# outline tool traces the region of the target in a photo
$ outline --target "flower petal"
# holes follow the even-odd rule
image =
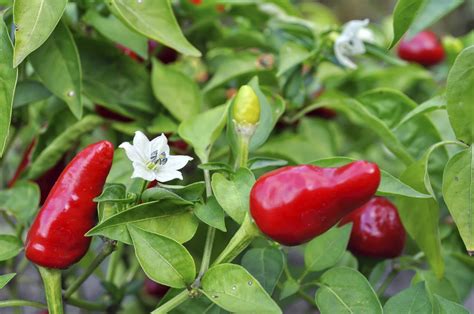
[[[133,162],[134,171],[131,177],[132,178],[138,178],[136,177],[142,178],[148,181],[152,181],[155,180],[156,176],[156,173],[153,171],[147,168],[141,163]]]
[[[189,161],[193,160],[193,158],[188,156],[182,155],[169,155],[168,158],[167,162],[164,166],[163,168],[173,170],[178,170],[183,168]]]
[[[143,162],[141,154],[136,150],[134,146],[127,142],[123,142],[125,143],[120,144],[119,148],[120,148],[124,149],[127,156],[129,160],[130,160],[133,162]]]
[[[151,152],[150,147],[150,142],[146,136],[140,131],[136,131],[135,134],[133,141],[133,145],[138,152],[139,152],[143,159],[144,160],[149,160]]]
[[[155,174],[156,176],[156,180],[160,182],[165,182],[170,181],[174,179],[178,179],[183,180],[183,178],[181,172],[174,170],[167,169],[161,168],[163,169],[159,169]]]
[[[161,135],[153,139],[150,143],[150,148],[151,152],[156,151],[157,151],[160,153],[164,151],[165,150],[165,146],[167,146],[167,141],[168,143],[166,136],[163,134],[161,134]],[[168,155],[169,153],[169,149],[167,154]]]

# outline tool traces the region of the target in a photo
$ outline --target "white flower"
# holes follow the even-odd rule
[[[369,18],[364,20],[353,20],[345,24],[342,32],[335,41],[334,48],[335,55],[341,65],[354,69],[357,68],[357,65],[348,57],[366,53],[364,42],[374,42],[374,36],[371,30],[365,27],[369,24]]]
[[[138,177],[150,181],[156,180],[160,182],[166,182],[178,178],[182,180],[183,178],[180,171],[192,158],[188,156],[180,155],[171,156],[166,136],[163,134],[150,141],[148,139],[142,132],[138,131],[135,134],[133,141],[133,145],[127,142],[122,143],[119,147],[124,149],[128,158],[132,161],[134,171],[132,175],[132,179]]]

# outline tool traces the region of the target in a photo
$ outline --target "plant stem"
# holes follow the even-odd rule
[[[199,273],[197,278],[193,286],[200,286],[200,280],[204,274],[207,270],[209,266],[215,235],[215,228],[209,226],[207,231],[206,240],[204,248],[203,256]],[[204,174],[206,189],[206,195],[208,198],[212,195],[212,191],[210,175],[209,170],[204,170]]]
[[[116,250],[115,254],[112,254],[110,259],[109,262],[106,277],[106,281],[108,282],[112,282],[115,278],[116,269],[118,264],[119,263],[123,247],[124,246],[120,243],[119,242],[116,246]]]
[[[74,298],[68,298],[67,303],[73,306],[84,309],[92,311],[103,311],[107,310],[108,306],[107,304],[97,303],[87,301]]]
[[[57,269],[43,268],[45,267],[38,266],[39,271],[43,281],[48,308],[49,314],[64,314],[63,310],[61,282],[61,271]]]
[[[297,293],[305,300],[314,307],[317,308],[317,306],[313,298],[308,295],[303,291],[300,288]]]
[[[168,313],[173,309],[178,306],[185,301],[189,297],[189,293],[188,290],[183,290],[183,291],[168,301],[152,312],[152,314],[157,314]]]
[[[38,302],[26,300],[14,299],[15,300],[10,300],[0,301],[0,308],[15,307],[32,307],[42,309],[46,309],[48,305]]]
[[[239,140],[239,150],[237,158],[236,157],[235,169],[237,169],[240,167],[246,167],[247,165],[248,159],[249,147],[250,137],[243,134],[239,134],[238,138]]]
[[[71,284],[64,294],[64,298],[67,299],[71,297],[71,296],[82,284],[111,253],[115,250],[117,241],[107,241],[103,246],[99,253],[84,272]]]
[[[232,238],[227,246],[216,259],[212,265],[215,265],[223,263],[230,262],[242,252],[260,233],[258,229],[252,221],[249,214],[247,214],[241,226]]]
[[[211,257],[213,244],[215,236],[215,228],[211,227],[208,227],[208,228],[205,245],[204,250],[200,271],[198,276],[198,280],[200,280],[209,267],[210,259]]]
[[[390,272],[384,280],[380,286],[377,290],[377,294],[379,297],[383,296],[383,295],[385,291],[390,285],[395,277],[397,276],[399,272],[398,269],[394,268],[392,268]]]

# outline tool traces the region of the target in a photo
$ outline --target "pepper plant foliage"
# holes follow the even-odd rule
[[[151,185],[138,176],[124,149],[116,148],[111,171],[101,194],[96,196],[98,223],[84,235],[93,239],[88,254],[66,271],[54,270],[49,278],[40,266],[50,313],[62,313],[62,303],[92,311],[135,313],[219,313],[223,312],[280,313],[301,299],[322,313],[469,313],[462,305],[474,286],[474,160],[472,146],[474,139],[474,34],[443,40],[446,56],[442,63],[429,69],[397,58],[394,48],[403,36],[412,37],[461,5],[464,1],[399,0],[393,10],[393,23],[370,23],[365,30],[373,35],[364,42],[341,23],[329,8],[313,1],[265,0],[159,0],[0,0],[0,213],[0,270],[1,308],[12,306],[47,307],[45,299],[35,300],[17,292],[33,282],[24,271],[31,265],[23,254],[27,232],[51,188],[66,164],[85,146],[105,139],[117,146],[132,139],[139,130],[151,139],[166,133],[172,154],[193,156],[193,162],[176,165],[184,179]],[[272,240],[256,225],[249,205],[283,199],[307,183],[287,178],[276,190],[285,192],[264,200],[250,192],[261,176],[280,167],[303,164],[321,167],[342,167],[357,160],[369,160],[380,167],[380,182],[376,194],[390,199],[395,205],[408,238],[402,256],[380,259],[361,256],[348,246],[355,223],[335,227],[292,249]],[[395,276],[408,270],[415,272],[410,284],[393,295],[385,292]],[[173,160],[165,150],[163,156],[145,152],[143,174]],[[93,300],[85,300],[80,292],[89,276],[97,276],[103,289]],[[363,183],[351,190],[335,189],[331,202],[362,193]],[[165,295],[156,300],[143,283],[171,287]],[[285,223],[280,234],[293,233],[292,217],[269,217]],[[296,206],[290,210],[297,214],[301,209]]]

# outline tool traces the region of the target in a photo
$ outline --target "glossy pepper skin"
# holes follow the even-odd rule
[[[311,165],[304,165],[284,167],[268,173],[258,179],[251,190],[250,197],[250,209],[255,222],[261,231],[274,240],[285,245],[297,245],[306,242],[323,233],[339,222],[341,218],[368,201],[375,193],[380,182],[380,170],[376,164],[364,161],[357,161],[338,168],[322,168]]]
[[[445,55],[444,49],[441,43],[437,37],[433,32],[428,31],[424,31],[419,33],[412,38],[408,40],[402,40],[398,47],[398,54],[400,58],[411,62],[415,62],[424,66],[431,66],[440,63],[444,59]]]
[[[399,216],[397,209],[394,204],[387,199],[382,197],[373,197],[370,201],[349,214],[340,221],[340,226],[351,222],[353,223],[351,235],[349,243],[349,250],[355,254],[369,257],[380,258],[393,258],[401,255],[405,243],[406,233]]]
[[[97,210],[93,199],[101,194],[106,178],[111,168],[114,150],[113,145],[105,140],[97,143],[90,145],[80,152],[66,167],[56,182],[28,232],[25,249],[26,257],[31,261],[40,266],[56,269],[65,269],[80,260],[88,250],[91,239],[83,235],[95,225]]]

